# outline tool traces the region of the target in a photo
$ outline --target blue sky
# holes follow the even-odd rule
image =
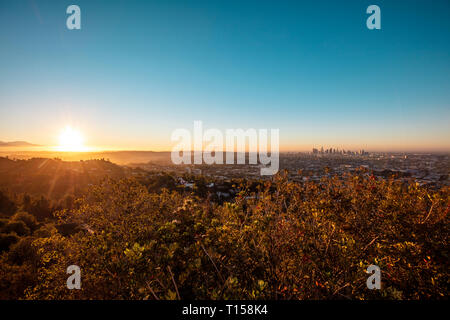
[[[108,148],[170,150],[170,134],[176,128],[193,129],[193,120],[202,120],[205,128],[279,128],[282,150],[309,150],[313,145],[375,150],[450,150],[450,1],[244,1],[78,1],[0,0],[0,140],[25,140],[40,144],[55,145],[62,128],[68,124],[80,129],[90,145]],[[71,3],[81,7],[82,30],[68,30],[66,9]],[[381,30],[368,30],[366,9],[371,3],[381,7]]]

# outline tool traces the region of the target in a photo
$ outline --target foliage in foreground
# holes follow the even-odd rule
[[[432,192],[413,183],[407,185],[391,180],[381,180],[361,173],[343,178],[324,178],[320,183],[306,182],[301,184],[288,181],[284,175],[280,175],[251,192],[244,185],[234,201],[218,205],[204,199],[169,191],[151,193],[135,180],[107,181],[93,188],[89,194],[76,202],[74,209],[57,212],[61,224],[79,226],[73,234],[64,236],[53,228],[37,237],[27,238],[31,245],[19,242],[8,253],[2,256],[1,271],[9,276],[10,283],[30,281],[25,297],[29,299],[301,299],[437,299],[446,297],[448,285],[448,234],[449,188]],[[382,269],[382,290],[367,290],[365,269],[371,264],[377,264]],[[66,268],[73,264],[81,266],[82,290],[68,290]],[[19,280],[13,278],[16,266],[7,263],[13,258],[28,266]]]

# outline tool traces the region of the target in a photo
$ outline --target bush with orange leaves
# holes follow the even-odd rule
[[[173,192],[149,193],[145,187],[134,180],[106,181],[92,189],[88,195],[78,201],[74,210],[58,212],[61,222],[79,224],[81,231],[66,237],[56,233],[44,238],[37,238],[33,243],[39,259],[37,284],[26,289],[26,298],[31,299],[442,299],[448,297],[448,274],[449,188],[432,191],[413,183],[406,184],[393,180],[379,180],[362,172],[342,177],[323,178],[320,182],[297,183],[288,181],[286,173],[279,174],[270,181],[261,182],[255,192],[243,184],[234,200],[220,205],[193,196]],[[373,263],[381,268],[382,290],[369,290],[366,286],[366,269]],[[81,290],[67,290],[66,285],[66,268],[73,264],[81,266]]]

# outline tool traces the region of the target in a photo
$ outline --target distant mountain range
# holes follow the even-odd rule
[[[18,141],[6,142],[0,141],[0,147],[30,147],[37,146],[39,145],[29,143],[25,141]]]

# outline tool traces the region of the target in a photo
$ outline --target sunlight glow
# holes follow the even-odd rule
[[[80,152],[87,151],[88,148],[84,146],[83,141],[83,137],[79,131],[75,130],[69,126],[68,126],[64,128],[59,137],[59,145],[57,148],[58,151],[76,152]]]

